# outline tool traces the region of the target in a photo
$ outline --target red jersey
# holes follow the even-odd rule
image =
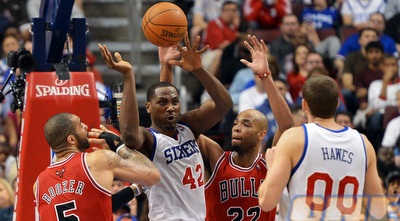
[[[261,154],[257,158],[249,168],[243,168],[234,164],[232,157],[233,152],[227,151],[221,156],[216,165],[212,175],[206,184],[205,188],[206,206],[206,220],[217,220],[215,221],[224,220],[242,220],[246,221],[255,220],[271,221],[275,220],[276,208],[268,212],[264,212],[259,205],[258,200],[258,188],[265,177],[267,172],[266,163]]]
[[[37,181],[36,203],[41,221],[50,221],[71,220],[90,221],[94,220],[111,221],[113,220],[112,212],[111,193],[110,191],[100,186],[93,178],[86,162],[87,153],[77,153],[71,155],[63,161],[52,164],[39,174]]]
[[[267,0],[266,1],[262,0],[243,0],[243,16],[246,21],[252,21],[257,22],[260,28],[278,28],[282,22],[282,18],[286,15],[292,13],[292,6],[290,0],[277,0],[272,2]]]
[[[221,18],[217,18],[210,22],[206,31],[205,44],[206,45],[208,44],[211,50],[213,50],[219,48],[221,43],[222,44],[225,40],[226,41],[232,42],[236,40],[238,36],[238,32],[237,27],[231,24],[227,24],[222,21]]]
[[[289,91],[293,101],[296,102],[299,96],[303,86],[307,78],[303,76],[299,73],[291,72],[291,73],[287,75],[287,79],[289,86]]]

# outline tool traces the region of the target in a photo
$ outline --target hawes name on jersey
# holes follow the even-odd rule
[[[167,165],[177,160],[183,159],[184,158],[188,158],[194,154],[199,153],[200,153],[199,149],[195,140],[190,140],[178,146],[174,146],[164,150],[164,155],[166,159],[166,163]]]
[[[57,196],[63,194],[70,193],[74,193],[82,196],[85,183],[81,181],[69,180],[65,180],[60,183],[56,183],[55,185],[48,188],[48,192],[44,193],[41,198],[48,204],[50,204],[52,200],[53,199]]]
[[[325,160],[334,160],[341,161],[346,163],[351,164],[353,159],[354,153],[341,148],[329,147],[321,147],[323,158]]]

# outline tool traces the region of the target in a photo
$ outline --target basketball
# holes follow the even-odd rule
[[[176,44],[181,41],[184,37],[187,30],[188,24],[186,15],[180,7],[172,3],[168,2],[160,2],[150,7],[146,12],[143,17],[142,24],[142,29],[144,34],[148,41],[157,46],[168,47]]]

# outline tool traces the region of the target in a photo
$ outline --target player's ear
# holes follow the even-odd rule
[[[267,133],[267,131],[265,130],[261,130],[259,133],[259,140],[263,140]]]
[[[302,100],[302,108],[304,112],[306,115],[307,116],[309,111],[307,102],[306,102],[304,98]]]
[[[150,102],[146,102],[145,106],[146,108],[147,113],[151,113],[151,109]]]
[[[75,136],[71,134],[67,136],[67,142],[70,144],[74,145],[76,140]]]

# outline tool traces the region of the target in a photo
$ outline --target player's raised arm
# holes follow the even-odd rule
[[[275,145],[283,132],[289,128],[293,126],[293,121],[291,113],[289,107],[286,102],[284,98],[280,93],[278,89],[275,85],[274,80],[269,69],[269,64],[267,58],[267,47],[264,41],[262,40],[259,41],[256,36],[252,36],[248,35],[248,42],[245,40],[245,44],[252,56],[252,63],[244,59],[241,59],[241,62],[248,66],[262,81],[263,87],[268,96],[268,101],[270,102],[271,108],[275,118],[278,125],[278,129],[274,137],[273,141],[273,145]]]
[[[99,48],[103,58],[108,67],[119,72],[123,74],[124,78],[124,85],[122,101],[120,112],[120,124],[121,138],[124,142],[127,147],[132,148],[137,148],[141,147],[144,142],[144,137],[139,125],[139,117],[138,106],[136,96],[136,88],[135,75],[133,70],[131,64],[123,60],[121,56],[117,51],[115,54],[115,61],[111,53],[105,45],[98,44]]]
[[[210,96],[211,99],[202,104],[199,108],[188,112],[183,115],[182,116],[181,120],[190,124],[193,131],[197,135],[206,131],[219,122],[226,113],[232,106],[232,101],[229,93],[219,80],[212,75],[209,71],[202,66],[201,54],[207,50],[208,46],[201,49],[197,50],[200,40],[199,35],[192,46],[187,35],[184,37],[185,47],[178,45],[178,49],[181,54],[181,60],[174,60],[170,61],[170,64],[179,66],[186,71],[191,72],[201,83]]]
[[[160,71],[160,81],[165,81],[171,83],[173,83],[173,68],[171,64],[169,64],[169,61],[179,59],[180,54],[178,50],[176,45],[169,47],[159,47],[158,51],[159,53],[159,58],[161,66]]]

